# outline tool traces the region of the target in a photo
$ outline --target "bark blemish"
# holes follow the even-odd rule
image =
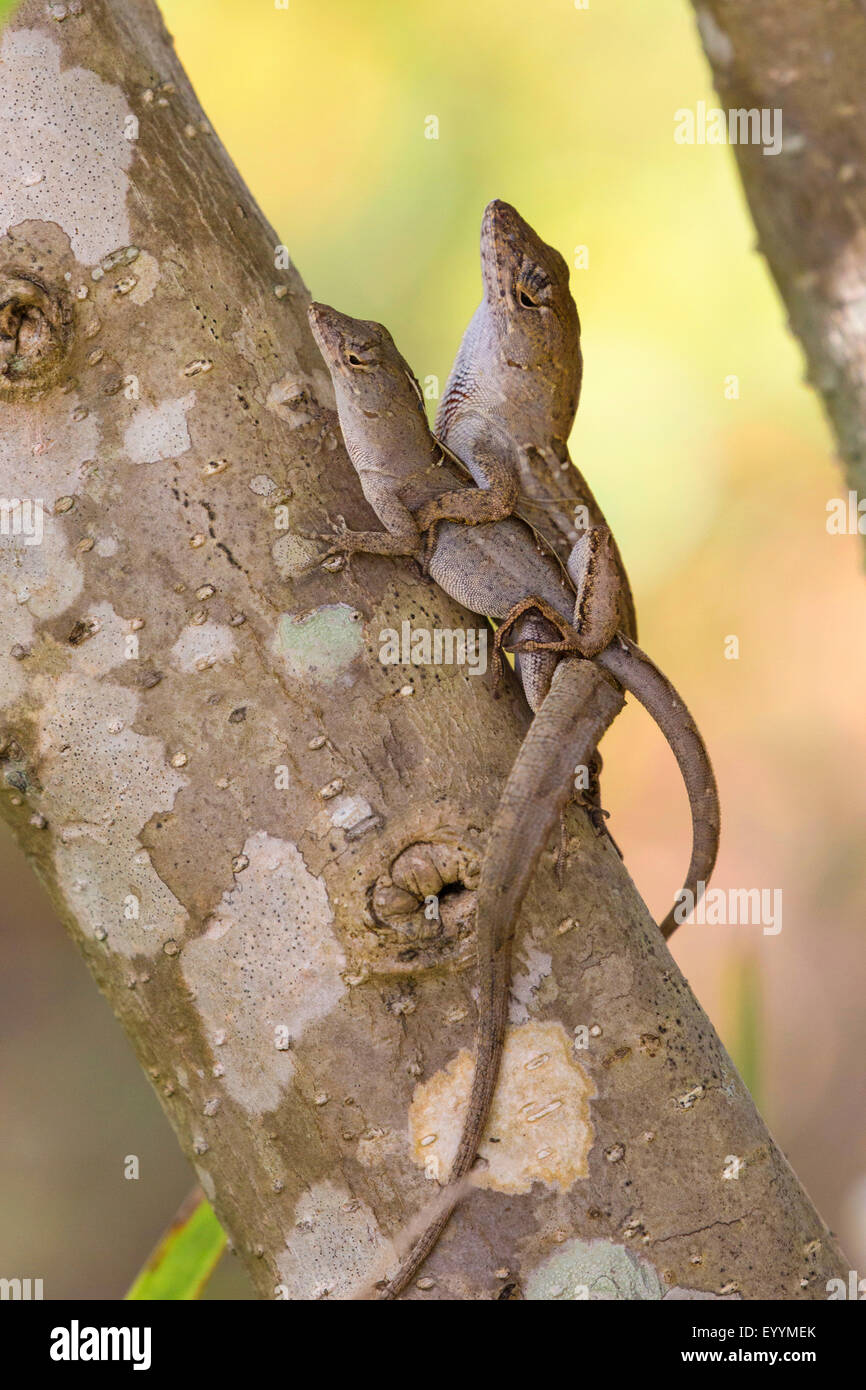
[[[9,265],[0,274],[0,396],[13,399],[41,391],[56,380],[60,374],[72,336],[72,306],[66,291],[50,284],[43,278],[27,273],[26,269]]]
[[[195,404],[197,394],[193,391],[180,398],[163,400],[159,405],[140,404],[136,409],[125,431],[124,442],[130,461],[137,464],[156,462],[175,458],[190,450],[191,442],[186,416]]]
[[[133,158],[133,145],[129,137],[132,114],[121,90],[79,66],[61,71],[61,45],[41,30],[20,29],[5,33],[0,48],[0,236],[23,221],[56,222],[68,235],[73,253],[82,264],[93,265],[119,245],[126,245],[131,239],[127,210],[128,170]]]
[[[397,974],[417,976],[429,970],[464,969],[471,951],[476,905],[475,891],[480,873],[480,849],[469,837],[447,826],[439,826],[434,839],[413,840],[392,859],[386,871],[374,880],[368,894],[369,919],[374,937],[373,952],[362,950],[367,970],[375,974]]]
[[[327,1016],[347,990],[342,974],[346,962],[333,929],[333,915],[324,881],[310,873],[297,846],[260,831],[249,837],[242,848],[246,867],[216,908],[203,935],[184,946],[183,971],[208,1037],[222,1039],[219,1057],[228,1091],[248,1110],[262,1112],[275,1109],[284,1098],[296,1070],[291,1047],[309,1025]]]
[[[132,731],[140,699],[135,691],[78,673],[54,678],[45,688],[45,703],[38,717],[38,771],[46,798],[53,806],[52,822],[58,830],[54,854],[57,882],[85,934],[104,941],[123,956],[156,955],[168,941],[182,936],[189,918],[185,908],[159,878],[139,840],[140,830],[156,812],[170,810],[186,779],[167,764],[163,743]],[[74,651],[90,661],[94,655],[91,642]]]
[[[277,1264],[285,1286],[280,1296],[292,1300],[315,1300],[325,1298],[349,1298],[359,1283],[366,1280],[371,1266],[388,1248],[372,1210],[347,1190],[330,1181],[323,1181],[312,1185],[300,1198],[296,1207],[294,1228],[287,1240],[288,1250],[277,1255]]]
[[[353,840],[358,838],[369,830],[381,826],[381,818],[364,797],[356,795],[342,795],[334,799],[329,805],[329,818],[331,825],[344,831],[347,839]]]
[[[507,1032],[504,1049],[502,1071],[480,1153],[487,1166],[472,1174],[473,1185],[507,1193],[527,1193],[535,1180],[564,1192],[589,1173],[588,1158],[596,1135],[590,1116],[590,1102],[597,1094],[592,1078],[574,1056],[570,1038],[559,1022],[526,1023]],[[474,1069],[474,1055],[463,1049],[448,1066],[416,1089],[409,1115],[411,1156],[418,1165],[435,1170],[443,1180],[450,1170],[462,1130]]]
[[[218,663],[230,663],[235,661],[236,643],[233,631],[230,627],[210,621],[197,625],[190,625],[184,628],[171,650],[171,655],[177,667],[188,675],[209,669]]]
[[[314,418],[312,407],[314,396],[309,382],[304,378],[288,375],[270,385],[266,399],[266,407],[293,429],[311,423]]]
[[[277,631],[277,652],[284,660],[289,674],[296,679],[329,685],[352,683],[350,668],[364,650],[363,630],[357,610],[348,605],[340,603],[321,607],[303,615],[281,614]]]

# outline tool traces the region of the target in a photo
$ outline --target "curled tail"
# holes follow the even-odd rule
[[[717,857],[720,829],[720,810],[717,786],[711,763],[702,737],[685,704],[671,683],[640,648],[620,632],[595,660],[613,675],[619,683],[642,703],[661,730],[675,755],[688,795],[692,819],[692,853],[682,893],[691,893],[693,904],[697,901],[710,877]],[[679,925],[673,907],[659,926],[667,940]]]
[[[486,1126],[499,1074],[508,1011],[511,949],[516,920],[540,857],[564,807],[573,796],[575,767],[589,767],[599,740],[623,706],[623,695],[592,662],[572,658],[558,662],[548,693],[525,738],[505,786],[487,841],[477,896],[476,916],[479,992],[476,1061],[471,1094],[460,1142],[449,1176],[449,1184],[458,1182],[472,1167]],[[459,1197],[455,1196],[422,1235],[380,1295],[381,1299],[395,1299],[417,1272],[445,1228]]]

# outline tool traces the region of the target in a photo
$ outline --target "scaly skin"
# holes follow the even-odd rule
[[[331,373],[344,435],[365,496],[386,530],[375,532],[348,532],[331,538],[331,553],[369,553],[413,556],[426,562],[432,578],[454,599],[473,612],[503,621],[528,592],[538,595],[566,626],[570,625],[575,592],[557,560],[540,548],[532,528],[517,516],[506,516],[495,523],[459,524],[442,519],[438,501],[452,502],[464,523],[480,490],[468,487],[430,432],[417,383],[386,329],[377,324],[352,319],[327,306],[314,304],[309,309],[311,327]],[[530,707],[535,711],[545,696],[553,665],[547,652],[521,658],[521,679]],[[507,457],[503,440],[490,436],[490,452]],[[422,521],[435,526],[434,545],[426,546]],[[538,635],[557,636],[557,629],[542,623]]]
[[[588,765],[595,743],[621,708],[623,696],[613,680],[598,679],[601,667],[640,698],[660,724],[678,758],[693,808],[694,844],[690,870],[707,882],[715,859],[716,841],[702,842],[701,835],[718,824],[713,773],[699,734],[669,683],[642,652],[620,634],[621,596],[618,556],[610,533],[600,528],[585,532],[569,557],[570,584],[555,556],[541,549],[531,528],[515,516],[473,526],[437,521],[429,558],[430,574],[443,589],[473,611],[504,620],[497,639],[512,629],[525,691],[537,714],[512,770],[489,835],[478,892],[476,926],[480,994],[477,1057],[470,1102],[450,1182],[468,1173],[484,1132],[499,1071],[508,999],[510,950],[519,909],[555,820],[571,796],[574,767]],[[459,476],[449,468],[427,426],[416,382],[385,328],[354,320],[315,303],[309,310],[311,326],[333,380],[344,439],[368,500],[388,529],[384,532],[343,532],[326,553],[423,554],[426,545],[417,517],[436,514],[430,503],[447,495],[449,515],[464,515]],[[380,1296],[395,1298],[417,1271],[447,1222],[452,1202],[419,1240]],[[551,657],[560,656],[551,678]],[[685,886],[696,894],[697,878]]]
[[[466,330],[436,415],[435,434],[466,463],[480,487],[485,485],[476,460],[476,438],[493,424],[517,449],[521,499],[518,504],[564,563],[582,529],[575,524],[576,508],[585,508],[590,527],[606,527],[604,516],[585,478],[570,460],[567,443],[579,401],[583,369],[578,312],[569,288],[569,270],[561,253],[545,243],[510,204],[495,199],[484,212],[481,236],[483,299]],[[621,586],[621,627],[628,637],[637,638],[635,610],[625,566],[617,550],[616,560]]]

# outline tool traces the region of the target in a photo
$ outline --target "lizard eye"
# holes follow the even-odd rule
[[[368,371],[374,368],[377,364],[376,358],[374,353],[361,348],[360,353],[352,350],[347,350],[345,354],[345,362],[354,370]]]
[[[541,266],[525,262],[515,280],[514,293],[520,307],[535,310],[544,307],[550,300],[551,281]]]

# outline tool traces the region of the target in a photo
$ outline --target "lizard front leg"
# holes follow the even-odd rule
[[[387,531],[361,532],[343,530],[336,534],[316,533],[314,539],[331,542],[326,551],[319,557],[320,561],[339,555],[349,556],[360,553],[388,556],[412,556],[419,559],[423,556],[424,546],[419,536],[418,542],[407,542],[406,538],[393,535]]]
[[[513,611],[505,621],[513,627],[514,639],[497,649],[497,680],[501,675],[501,651],[503,646],[516,654],[516,665],[527,702],[534,714],[539,710],[550,688],[553,675],[563,653],[574,653],[575,645],[570,630],[561,620],[557,626],[543,616],[535,603],[517,605],[521,613]],[[601,802],[600,773],[602,764],[601,754],[597,750],[585,769],[588,784],[581,790],[575,789],[572,799],[586,810],[598,835],[606,834],[622,859],[622,853],[605,823],[609,813],[603,809]],[[557,881],[561,883],[567,858],[565,816],[561,815],[561,842],[557,866]]]
[[[422,504],[415,513],[416,523],[422,531],[428,531],[442,521],[450,521],[471,526],[498,522],[514,512],[519,496],[518,464],[516,451],[505,437],[497,441],[489,429],[484,429],[473,443],[473,475],[479,483],[476,488],[468,487],[444,493]],[[454,457],[439,441],[444,455]]]
[[[347,529],[341,516],[335,534],[317,533],[314,538],[330,542],[328,549],[320,558],[324,560],[338,554],[349,555],[361,553],[391,556],[412,556],[421,560],[424,553],[424,537],[412,513],[397,497],[382,490],[383,495],[379,497],[365,476],[365,491],[375,510],[385,529],[378,531],[354,531]]]

